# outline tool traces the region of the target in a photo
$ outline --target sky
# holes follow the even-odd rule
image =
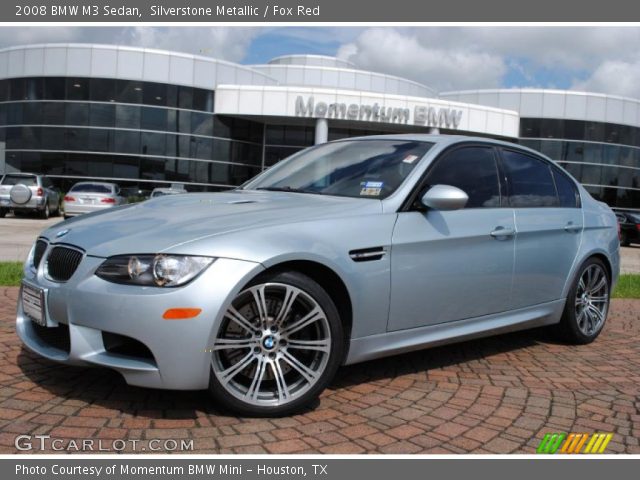
[[[33,43],[102,43],[139,46],[171,50],[210,56],[245,64],[261,64],[278,55],[307,53],[335,56],[352,61],[360,68],[409,78],[441,91],[483,88],[517,88],[524,87],[570,89],[628,96],[640,98],[640,27],[626,26],[600,27],[549,26],[539,27],[510,26],[463,27],[267,27],[147,27],[32,27],[0,27],[0,47]]]

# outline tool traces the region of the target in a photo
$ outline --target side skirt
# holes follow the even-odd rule
[[[392,355],[478,338],[559,323],[566,300],[562,299],[556,301],[540,304],[522,309],[463,320],[392,332],[352,339],[345,365],[352,364]]]

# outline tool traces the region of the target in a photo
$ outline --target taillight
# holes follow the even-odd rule
[[[75,200],[76,199],[72,196],[67,195],[65,196],[64,197],[64,201],[67,202],[74,202]]]
[[[107,198],[102,198],[101,201],[102,203],[106,203],[113,204],[115,203],[115,199],[106,197]]]
[[[636,228],[640,233],[640,224],[636,224]]]
[[[44,194],[44,192],[43,188],[39,187],[37,190],[37,196],[43,196]]]

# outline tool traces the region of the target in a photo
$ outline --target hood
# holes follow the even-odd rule
[[[382,211],[381,202],[375,200],[283,192],[232,191],[221,193],[190,194],[160,197],[140,203],[77,217],[56,225],[44,231],[42,235],[51,241],[75,245],[82,248],[90,255],[104,257],[121,254],[142,253],[158,253],[188,242],[238,231],[326,218],[378,213]],[[64,230],[69,230],[59,237]]]

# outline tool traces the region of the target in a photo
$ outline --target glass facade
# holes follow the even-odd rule
[[[190,190],[219,190],[239,185],[282,159],[314,144],[315,131],[313,119],[296,119],[294,124],[273,124],[271,119],[241,118],[214,114],[214,90],[159,83],[108,78],[64,77],[27,77],[0,80],[0,147],[4,144],[4,156],[0,158],[0,172],[34,172],[48,174],[62,190],[84,178],[110,179],[122,185],[149,189],[174,183],[184,183]],[[547,118],[520,118],[520,143],[539,151],[560,163],[597,198],[614,207],[640,208],[640,128],[611,123]],[[426,133],[429,128],[410,125],[370,125],[361,130],[339,120],[332,120],[328,134],[328,140],[387,133]],[[466,133],[442,130],[441,133]]]
[[[640,208],[640,128],[610,123],[555,119],[521,118],[520,122],[521,144],[541,152],[556,161],[584,185],[591,195],[613,207],[624,208]]]
[[[4,172],[29,171],[49,174],[64,190],[81,177],[97,177],[115,180],[122,184],[132,181],[148,188],[175,183],[191,184],[191,189],[214,190],[238,185],[260,172],[263,166],[263,146],[264,124],[257,122],[213,115],[214,91],[168,84],[101,78],[45,77],[0,80],[0,139],[5,145]]]

